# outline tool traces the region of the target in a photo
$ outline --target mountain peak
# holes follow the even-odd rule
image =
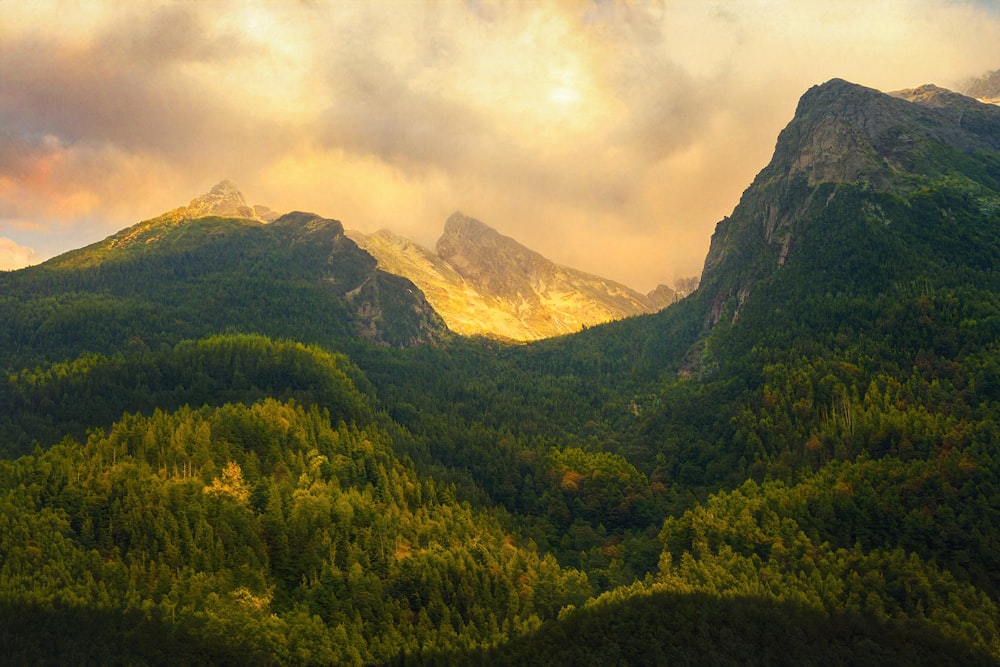
[[[487,334],[517,340],[532,340],[578,331],[583,327],[642,313],[653,312],[676,301],[678,295],[664,286],[649,295],[643,295],[619,283],[557,264],[477,219],[456,211],[446,219],[443,232],[433,251],[383,230],[370,235],[349,232],[359,245],[376,257],[381,268],[413,280],[454,332],[469,335]]]
[[[712,325],[728,313],[734,319],[756,285],[788,265],[803,279],[822,275],[824,289],[831,289],[835,275],[843,289],[871,289],[891,281],[892,272],[905,270],[885,259],[890,252],[913,257],[917,252],[902,235],[907,224],[921,226],[924,234],[932,233],[930,224],[913,218],[910,209],[892,207],[898,198],[910,197],[916,186],[941,188],[944,174],[965,180],[971,193],[989,185],[989,164],[1000,149],[1000,109],[931,84],[890,94],[838,79],[810,88],[800,100],[794,119],[780,133],[771,162],[760,172],[731,215],[716,226],[702,276],[703,294],[712,294],[708,320]],[[855,281],[846,266],[867,277],[867,281]],[[877,246],[883,259],[870,257]],[[990,211],[988,202],[976,205]]]
[[[455,211],[446,219],[442,237],[459,238],[479,235],[490,232],[497,234],[496,230],[486,224],[459,211]]]
[[[971,110],[975,111],[981,108],[981,102],[970,96],[949,90],[933,84],[925,84],[915,88],[896,91],[887,94],[927,108],[943,110],[956,110],[960,111]]]
[[[889,94],[912,102],[928,102],[939,99],[943,96],[959,94],[933,84],[925,84],[914,88],[890,92]],[[939,106],[933,103],[928,106]]]
[[[248,205],[243,195],[232,181],[222,180],[211,188],[209,192],[194,198],[185,209],[185,217],[194,218],[213,215],[217,216],[256,219],[254,209]]]
[[[931,141],[966,154],[981,149],[994,150],[1000,146],[1000,141],[992,131],[1000,112],[994,107],[931,84],[890,94],[839,79],[835,79],[811,88],[801,97],[794,118],[779,136],[772,162],[759,177],[770,179],[798,175],[806,176],[808,184],[865,182],[882,192],[890,188],[893,174],[907,172],[914,160],[924,160],[927,156],[918,155],[923,141]]]
[[[845,107],[855,107],[866,100],[882,95],[880,91],[838,78],[834,78],[824,83],[812,86],[800,97],[795,116],[799,117],[807,115],[813,112],[836,112]]]
[[[498,281],[507,282],[500,275],[499,267],[518,267],[518,273],[548,262],[541,255],[527,248],[512,238],[501,234],[485,223],[459,212],[454,212],[446,221],[442,235],[436,243],[435,250],[437,255],[457,268],[466,278],[477,284],[483,279],[491,283]]]
[[[225,195],[233,193],[241,197],[242,197],[237,186],[231,181],[227,179],[222,180],[210,189],[210,194],[217,195]]]

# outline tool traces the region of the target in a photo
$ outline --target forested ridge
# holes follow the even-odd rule
[[[127,248],[100,244],[41,266],[0,275],[0,545],[0,651],[15,663],[154,664],[998,664],[1000,658],[1000,150],[1000,120],[951,97],[935,111],[838,81],[808,92],[769,165],[716,233],[699,290],[662,312],[527,345],[433,333],[404,284],[378,277],[380,311],[359,310],[341,288],[352,270],[369,276],[363,256],[343,269],[312,270],[310,261],[333,262],[331,245],[314,254],[291,220],[281,243],[239,220],[150,221],[118,236],[143,241]],[[849,173],[797,174],[806,140],[835,119],[849,129],[858,108],[871,109],[881,133],[854,144],[867,161]],[[976,140],[945,132],[957,107]],[[391,322],[394,308],[418,315]]]

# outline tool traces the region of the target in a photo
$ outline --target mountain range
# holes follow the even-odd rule
[[[228,183],[174,211],[38,266],[0,275],[0,625],[0,651],[12,664],[789,664],[1000,665],[1000,170],[1000,108],[931,85],[888,94],[835,78],[805,91],[771,158],[713,234],[699,288],[667,308],[528,343],[449,333],[416,282],[382,270],[332,219],[296,212],[269,221]],[[530,311],[542,277],[564,275],[487,226],[459,214],[451,218],[434,253],[389,237],[397,259]],[[496,269],[513,261],[521,269],[502,281]]]
[[[654,312],[672,304],[682,295],[664,284],[645,296],[615,281],[558,265],[481,222],[456,212],[445,223],[444,231],[433,252],[386,229],[370,234],[348,230],[345,235],[375,259],[384,281],[386,273],[413,282],[450,330],[461,335],[485,335],[522,342],[575,332],[583,328],[626,317]],[[225,179],[185,205],[126,229],[104,241],[53,259],[50,266],[98,262],[112,249],[157,243],[172,230],[186,226],[190,221],[210,217],[267,223],[277,222],[282,216],[264,205],[249,205],[235,184]],[[366,325],[372,338],[380,337],[374,322],[381,319],[381,305],[366,302],[357,309],[372,313]],[[412,332],[411,341],[425,341],[424,332]],[[331,229],[333,234],[345,233],[342,228]]]
[[[533,340],[575,332],[585,327],[640,314],[655,312],[676,302],[679,294],[664,284],[646,296],[616,282],[554,263],[478,220],[457,212],[448,218],[433,252],[386,229],[367,235],[349,230],[349,236],[377,259],[382,269],[409,279],[421,289],[431,304],[454,332],[465,335],[486,334],[519,341]]]

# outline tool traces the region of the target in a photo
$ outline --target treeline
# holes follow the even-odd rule
[[[182,342],[164,351],[107,355],[90,354],[65,362],[9,374],[0,385],[0,455],[10,459],[30,451],[36,445],[47,446],[67,435],[82,439],[90,428],[107,428],[125,412],[151,413],[154,409],[175,410],[184,405],[221,405],[228,402],[251,403],[269,397],[325,407],[338,419],[350,422],[370,420],[373,410],[368,394],[372,390],[361,372],[343,356],[291,341],[273,341],[262,336],[226,335]]]

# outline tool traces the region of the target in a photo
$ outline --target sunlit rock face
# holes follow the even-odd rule
[[[280,217],[281,213],[259,204],[251,206],[247,203],[242,193],[232,181],[223,180],[211,188],[209,192],[192,199],[188,206],[182,208],[183,216],[190,219],[208,216],[213,216],[250,219],[265,222],[271,222]]]
[[[478,220],[456,211],[446,222],[443,233],[433,251],[385,230],[370,235],[348,232],[361,246],[375,256],[381,269],[407,277],[419,287],[454,332],[466,335],[487,335],[523,341],[539,339],[578,331],[584,327],[643,313],[654,312],[676,301],[678,295],[668,287],[660,286],[649,295],[644,295],[614,281],[556,264]]]
[[[257,219],[254,208],[248,205],[243,196],[234,183],[225,179],[217,184],[207,193],[194,198],[186,208],[187,217],[196,218],[213,215],[223,217],[231,217]]]

